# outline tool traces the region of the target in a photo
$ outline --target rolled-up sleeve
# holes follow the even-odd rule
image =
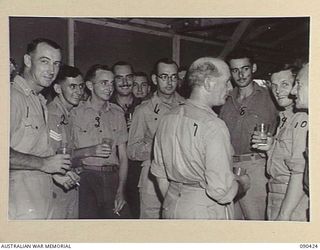
[[[300,112],[302,113],[297,113],[297,114],[292,124],[293,125],[292,144],[292,151],[291,158],[286,160],[286,164],[287,164],[289,169],[293,174],[296,173],[303,173],[305,168],[306,162],[304,157],[304,153],[306,149],[306,145],[308,126],[308,115],[305,113]]]
[[[160,148],[159,142],[160,138],[159,138],[158,134],[156,134],[154,144],[154,158],[152,162],[151,169],[151,173],[158,178],[160,178],[167,179],[167,175],[166,173],[164,164],[163,159],[163,155],[161,151],[161,146]]]
[[[207,184],[207,188],[206,191],[208,195],[216,201],[221,204],[225,204],[231,202],[234,198],[236,194],[238,189],[238,185],[235,179],[234,175],[231,170],[231,164],[232,146],[231,146],[229,133],[226,127],[220,126],[212,126],[205,137],[206,146],[206,159],[205,157],[206,165],[205,176]]]

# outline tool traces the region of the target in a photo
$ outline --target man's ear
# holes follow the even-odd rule
[[[24,63],[26,67],[30,68],[32,63],[31,62],[31,56],[29,54],[25,54],[24,57]]]
[[[151,86],[149,85],[148,84],[147,93],[149,94],[151,90]]]
[[[157,76],[154,74],[152,74],[151,79],[152,77],[152,81],[156,86],[157,84],[157,78],[156,80]]]
[[[203,85],[205,89],[209,92],[211,92],[212,89],[215,84],[215,82],[213,78],[207,77],[204,82],[204,85]]]
[[[93,87],[93,83],[90,81],[86,81],[86,86],[92,93]]]
[[[56,82],[53,87],[55,91],[59,96],[62,92],[60,84],[56,84]]]
[[[257,64],[255,62],[252,66],[252,71],[254,74],[257,70]]]

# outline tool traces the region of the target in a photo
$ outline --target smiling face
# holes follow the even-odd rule
[[[75,78],[71,77],[66,77],[66,79],[60,83],[61,93],[61,95],[64,101],[69,105],[73,106],[77,106],[79,103],[83,94],[84,90],[84,81],[81,75],[76,76]]]
[[[92,96],[92,98],[101,101],[108,101],[110,98],[114,90],[113,83],[114,85],[114,75],[111,71],[99,69],[96,72],[95,76],[92,80],[87,83],[87,86],[91,92]]]
[[[133,80],[133,73],[131,68],[130,65],[118,65],[114,67],[115,83],[115,89],[117,93],[118,94],[122,96],[127,96],[132,94]]]
[[[253,81],[253,75],[256,71],[256,64],[251,63],[249,58],[242,58],[238,59],[231,59],[229,63],[230,65],[230,69],[233,79],[238,87],[240,88],[244,88],[251,84]]]
[[[294,77],[291,71],[292,70],[285,70],[271,74],[271,84],[272,92],[277,102],[280,107],[287,107],[292,105],[293,101],[289,96],[293,86],[295,78]]]
[[[43,42],[38,44],[35,50],[29,54],[24,55],[24,62],[27,70],[28,70],[33,86],[34,87],[41,90],[42,88],[49,87],[55,79],[58,73],[61,63],[61,54],[60,49],[56,49],[52,47],[46,43]]]

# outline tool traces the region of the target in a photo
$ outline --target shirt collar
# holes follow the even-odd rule
[[[36,95],[37,95],[34,90],[30,87],[28,83],[22,76],[18,75],[14,78],[13,84],[21,90],[23,91],[23,92],[26,96],[30,96],[31,94]]]
[[[253,83],[253,91],[251,95],[253,95],[257,92],[261,92],[265,87],[259,86],[254,80]],[[240,88],[236,87],[231,91],[230,95],[234,100],[238,97],[237,96],[239,89]]]
[[[294,115],[293,109],[292,108],[282,111],[279,112],[280,119],[285,118],[289,118]]]
[[[96,111],[97,112],[108,112],[110,109],[110,103],[111,102],[107,101],[100,110],[96,110],[98,109],[94,106],[93,105],[91,101],[91,97],[89,97],[87,101],[84,104],[85,109],[92,109]]]
[[[170,103],[163,102],[158,95],[158,93],[156,90],[151,98],[151,101],[153,105],[154,106],[161,104],[172,106],[170,105],[175,104],[181,104],[185,101],[184,100],[177,92],[174,92],[172,102]]]
[[[56,96],[53,101],[58,107],[62,113],[68,116],[69,115],[69,111],[67,109],[61,101],[59,97],[57,96]]]
[[[187,98],[186,103],[192,104],[190,105],[196,106],[196,107],[204,110],[215,116],[217,116],[217,114],[212,110],[213,109],[195,100],[188,99]]]
[[[28,83],[22,76],[18,75],[14,78],[13,85],[17,88],[27,96],[33,95],[38,97],[42,105],[45,106],[47,102],[46,98],[40,93],[37,94],[29,85]]]

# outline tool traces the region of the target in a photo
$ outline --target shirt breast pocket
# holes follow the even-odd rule
[[[86,147],[87,146],[91,146],[97,144],[96,139],[93,133],[96,129],[92,127],[88,126],[84,126],[79,124],[75,124],[74,127],[74,132],[75,146],[76,144],[78,148]]]
[[[42,125],[43,126],[44,126],[44,122],[43,124],[40,123],[41,119],[44,119],[38,115],[29,115],[28,117],[24,118],[22,122],[24,126],[25,134],[25,136],[31,136],[31,138],[36,135],[40,130]]]
[[[19,150],[23,152],[35,152],[39,145],[42,144],[42,140],[46,139],[47,138],[43,138],[44,127],[45,125],[43,119],[43,117],[39,115],[29,115],[29,116],[22,119],[22,130],[21,130],[16,134],[12,140],[12,146],[17,150]],[[47,145],[43,145],[39,147],[45,146]]]
[[[151,134],[154,135],[155,132],[157,128],[159,121],[160,117],[154,116],[150,116],[152,117],[147,117],[146,119],[147,127]]]

